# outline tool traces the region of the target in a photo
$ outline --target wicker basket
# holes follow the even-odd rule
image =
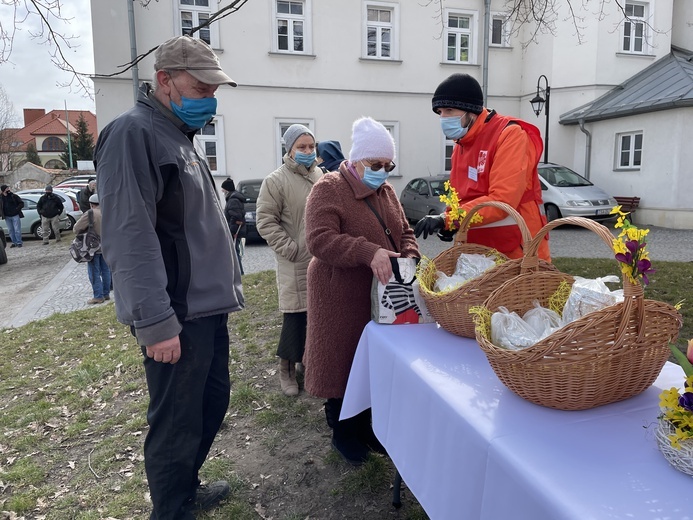
[[[475,325],[473,316],[468,313],[470,307],[481,305],[491,293],[495,289],[508,280],[524,272],[534,272],[540,270],[555,270],[552,264],[538,258],[536,251],[520,259],[509,260],[504,254],[486,246],[467,243],[467,234],[473,216],[483,207],[495,207],[503,210],[516,221],[522,234],[523,247],[526,251],[532,237],[524,220],[519,213],[507,204],[499,202],[486,202],[473,207],[467,214],[455,236],[455,245],[435,257],[430,265],[425,267],[419,277],[421,294],[431,315],[442,328],[458,336],[475,338]],[[449,276],[454,273],[458,259],[461,254],[479,254],[495,257],[497,265],[452,291],[441,293],[432,290],[436,279],[436,271],[441,271]]]
[[[666,303],[644,299],[642,286],[623,278],[624,301],[588,314],[558,330],[530,347],[522,350],[509,350],[494,345],[481,327],[477,330],[476,338],[495,373],[504,384],[519,396],[536,404],[563,410],[582,410],[630,398],[642,392],[654,382],[670,353],[668,343],[675,340],[682,325],[682,317],[674,307]],[[532,307],[532,302],[537,299],[545,308],[561,282],[573,283],[573,277],[564,273],[544,271],[519,275],[510,282],[506,282],[491,294],[484,304],[487,310],[494,313],[500,305],[521,315]],[[535,251],[546,232],[564,224],[576,225],[595,231],[611,250],[613,236],[607,228],[586,218],[572,217],[554,220],[542,228],[530,243],[530,252]]]
[[[669,436],[674,433],[675,429],[670,422],[660,417],[658,426],[655,432],[657,443],[660,450],[668,462],[676,469],[690,476],[693,476],[693,439],[684,440],[680,442],[681,447],[678,449],[672,446]]]

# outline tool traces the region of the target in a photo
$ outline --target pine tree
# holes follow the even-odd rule
[[[42,163],[36,148],[35,144],[32,142],[27,145],[26,154],[26,161],[37,165],[42,167]]]
[[[77,123],[77,132],[71,134],[72,165],[76,168],[77,160],[93,160],[94,142],[93,134],[89,133],[87,123],[81,113]],[[61,155],[60,160],[64,162],[68,168],[70,165],[68,149]]]

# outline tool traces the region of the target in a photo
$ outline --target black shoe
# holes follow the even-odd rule
[[[387,451],[377,438],[372,429],[371,409],[370,408],[353,417],[355,418],[357,438],[371,450],[382,455],[388,456]]]
[[[23,244],[17,244],[17,247],[21,248],[22,246],[23,248]]]
[[[227,481],[217,481],[206,485],[200,485],[197,489],[194,503],[193,510],[198,511],[202,511],[211,509],[215,507],[225,498],[229,495],[230,489]]]
[[[15,245],[17,244],[11,243],[10,248],[14,248],[18,246]]]
[[[346,435],[340,431],[341,427],[337,426],[334,431],[331,444],[334,448],[342,457],[346,462],[354,466],[361,466],[367,459],[369,451],[368,447],[357,438],[353,436]]]

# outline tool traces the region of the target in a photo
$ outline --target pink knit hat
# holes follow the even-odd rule
[[[350,162],[356,162],[363,159],[372,159],[381,158],[393,161],[395,157],[395,144],[393,138],[385,127],[380,123],[369,117],[363,117],[354,122],[352,128],[352,147],[350,151],[349,158]]]

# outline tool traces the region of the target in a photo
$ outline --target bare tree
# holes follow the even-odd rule
[[[18,123],[13,104],[0,84],[0,171],[5,171],[13,169],[15,163],[19,158],[24,156],[23,152],[19,150],[20,144],[16,143],[15,133],[18,129],[16,126]]]

